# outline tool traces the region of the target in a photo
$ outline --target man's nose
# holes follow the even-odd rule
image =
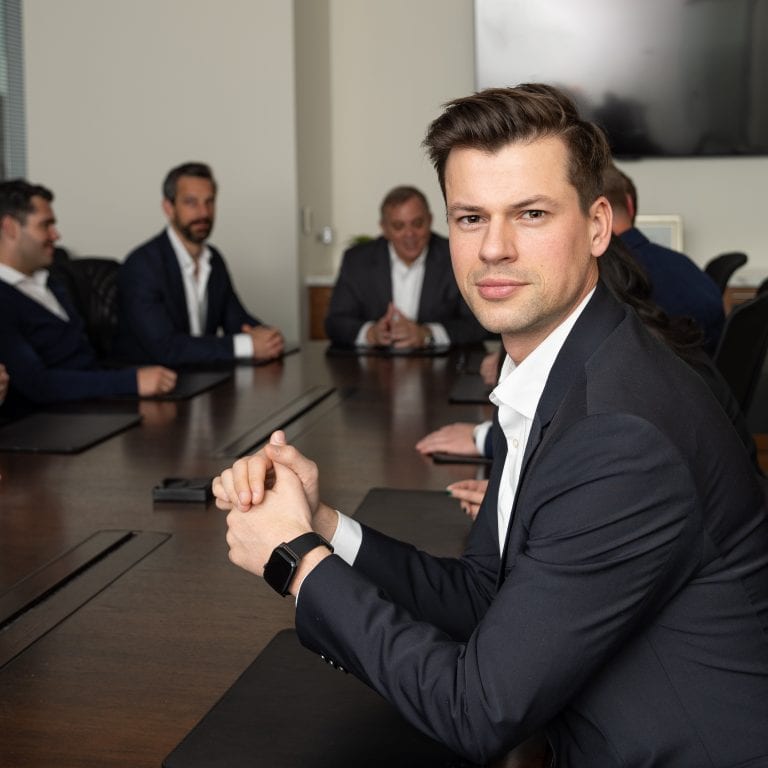
[[[479,258],[483,261],[490,263],[517,259],[517,253],[512,226],[502,221],[492,222],[488,225],[481,243]]]

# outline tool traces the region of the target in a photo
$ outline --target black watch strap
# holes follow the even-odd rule
[[[310,531],[284,544],[295,556],[297,561],[299,560],[310,551],[318,546],[325,546],[332,552],[334,551],[332,545],[323,537],[314,531]]]
[[[325,546],[333,553],[333,547],[321,536],[314,532],[308,532],[297,537],[289,542],[285,542],[276,547],[264,567],[264,579],[273,589],[283,596],[287,596],[292,581],[302,558],[309,552],[319,546]]]

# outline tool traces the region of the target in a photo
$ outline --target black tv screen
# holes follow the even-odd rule
[[[513,85],[525,82],[547,82],[565,89],[575,98],[584,116],[604,127],[616,157],[768,155],[768,0],[475,0],[476,83],[478,88]]]

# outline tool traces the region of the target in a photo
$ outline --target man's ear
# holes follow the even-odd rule
[[[7,213],[0,221],[0,235],[5,239],[14,240],[18,238],[22,227],[21,223],[13,216]]]
[[[589,213],[591,229],[591,252],[593,256],[599,256],[605,251],[609,244],[612,232],[613,216],[612,209],[608,201],[604,196],[599,196],[590,207]]]
[[[635,206],[631,195],[627,193],[625,196],[626,209],[629,215],[630,221],[634,222],[636,214]]]
[[[166,198],[162,198],[162,208],[165,215],[169,221],[173,218],[174,212],[174,208],[173,203]]]

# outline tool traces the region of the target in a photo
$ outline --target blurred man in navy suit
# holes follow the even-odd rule
[[[705,347],[710,354],[714,352],[724,324],[724,307],[721,293],[714,281],[689,258],[683,254],[651,241],[634,225],[637,211],[637,191],[632,180],[612,164],[605,173],[605,194],[613,209],[613,230],[630,250],[646,272],[652,284],[652,299],[671,317],[689,316],[697,323],[705,338]]]
[[[217,186],[210,167],[202,163],[186,163],[171,169],[164,180],[162,207],[169,223],[162,232],[137,248],[126,259],[118,277],[119,321],[114,351],[118,357],[134,362],[156,362],[169,365],[181,365],[230,362],[239,359],[271,359],[283,354],[284,342],[281,332],[248,313],[239,300],[222,255],[207,241],[214,225]]]
[[[0,183],[0,358],[8,369],[11,391],[34,403],[47,403],[128,395],[152,396],[170,392],[176,384],[176,373],[160,366],[109,370],[101,367],[85,332],[83,323],[65,289],[54,280],[49,281],[48,267],[52,264],[55,243],[59,236],[52,207],[53,193],[45,187],[17,179]]]

